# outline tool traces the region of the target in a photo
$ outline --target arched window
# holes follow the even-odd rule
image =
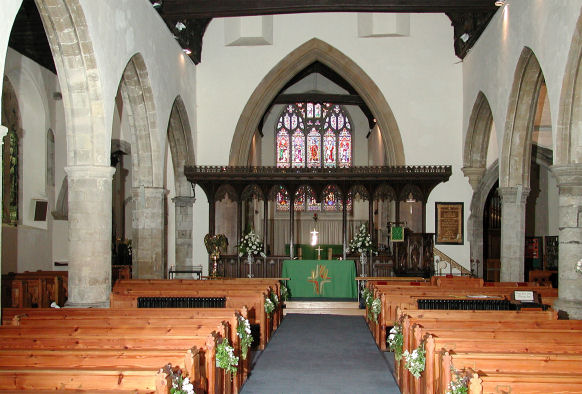
[[[276,164],[278,168],[346,168],[352,166],[353,148],[351,122],[347,112],[341,105],[330,103],[299,102],[294,104],[287,105],[282,111],[276,124],[275,135],[275,148]],[[302,191],[295,199],[294,209],[298,211],[311,210],[338,211],[341,207],[341,203],[332,190],[324,196],[324,201],[318,203],[313,194],[306,194]],[[289,201],[282,201],[286,196],[280,192],[277,196],[277,211],[289,210]],[[351,210],[351,201],[347,207]]]

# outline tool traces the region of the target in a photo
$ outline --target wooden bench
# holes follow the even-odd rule
[[[495,374],[502,370],[504,374],[512,373],[517,374],[552,375],[579,375],[582,368],[582,354],[510,353],[466,352],[451,352],[451,353],[444,351],[441,355],[441,371],[439,380],[440,384],[435,389],[442,390],[448,388],[452,378],[451,371],[452,366],[459,371],[467,370],[471,369],[477,371],[481,375]],[[577,388],[582,391],[582,385]]]
[[[579,373],[575,374],[542,374],[490,373],[486,375],[480,375],[474,372],[470,372],[472,377],[469,382],[468,391],[469,394],[497,393],[582,393],[582,377]]]
[[[108,322],[102,316],[109,310],[101,309],[93,309],[79,310],[78,317],[68,309],[52,310],[28,310],[31,316],[35,315],[35,319],[13,312],[13,318],[22,326],[0,326],[0,354],[18,349],[27,354],[38,351],[68,352],[72,350],[77,352],[86,351],[125,352],[168,352],[169,360],[154,368],[154,373],[168,362],[176,361],[176,353],[184,354],[186,349],[191,346],[198,350],[197,363],[193,360],[187,368],[189,375],[194,377],[196,387],[205,392],[236,392],[243,382],[237,378],[231,383],[224,373],[216,370],[215,363],[215,347],[219,339],[230,335],[228,323],[223,323],[220,334],[216,332],[216,320],[200,318],[195,319],[196,324],[171,324],[169,330],[168,323],[172,321],[186,323],[187,318],[168,318],[167,314],[168,310],[162,310],[167,315],[159,321],[149,315],[148,325],[139,326],[140,317],[131,316],[131,312],[138,310],[125,311],[127,320],[133,321],[130,326],[112,327],[108,324],[116,322],[119,316]],[[30,320],[46,325],[42,328],[25,326]],[[143,358],[145,365],[141,368],[150,368],[156,360],[146,362],[147,354]],[[119,370],[116,357],[112,357],[110,365]],[[56,316],[61,315],[61,319],[41,318],[42,314]],[[11,370],[5,374],[13,373],[13,368],[4,364],[2,370]],[[74,358],[69,368],[79,368]],[[17,376],[30,376],[28,369]],[[87,321],[96,323],[88,326],[78,323]],[[43,368],[37,366],[34,373]],[[88,314],[93,318],[87,319]],[[126,361],[120,360],[123,365]],[[60,368],[64,368],[62,362]]]

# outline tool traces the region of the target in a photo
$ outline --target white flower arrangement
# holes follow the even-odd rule
[[[289,291],[287,287],[282,283],[281,282],[280,288],[280,292],[282,301],[287,301],[289,297]]]
[[[353,239],[349,243],[347,252],[351,252],[364,253],[373,250],[372,242],[371,237],[367,230],[367,225],[368,224],[364,223],[360,225],[358,232],[355,235]]]
[[[261,255],[262,257],[266,257],[266,255],[263,251],[263,246],[258,235],[251,230],[251,231],[243,236],[237,246],[239,253],[239,257],[246,255],[248,256],[253,255]]]
[[[415,378],[419,378],[421,374],[425,369],[425,352],[424,345],[422,344],[410,354],[407,349],[404,351],[403,356],[405,359],[405,366]]]
[[[372,300],[372,301],[368,306],[368,318],[372,319],[373,321],[377,323],[378,321],[378,315],[380,314],[381,310],[381,300],[380,298],[376,298]]]
[[[161,372],[165,372],[171,380],[170,394],[195,394],[193,386],[188,377],[183,378],[182,373],[178,366],[172,368],[171,364],[167,364],[164,368],[161,369]]]
[[[387,341],[389,348],[394,354],[395,360],[398,361],[402,358],[403,352],[403,335],[401,326],[396,322],[391,329],[388,336]]]
[[[252,345],[253,339],[251,332],[250,324],[248,320],[241,316],[238,317],[237,335],[239,336],[241,345],[241,355],[244,361],[246,360],[249,348]]]
[[[229,344],[228,339],[224,338],[223,341],[218,344],[216,351],[216,366],[225,370],[233,375],[237,374],[238,358],[234,354],[234,348]]]
[[[264,305],[265,313],[269,316],[272,314],[275,309],[275,306],[273,302],[270,298],[266,297],[265,298]]]
[[[461,376],[457,370],[451,365],[451,371],[455,377],[449,384],[446,394],[468,394],[468,376]]]
[[[582,274],[582,259],[581,259],[577,262],[576,267],[576,272]]]
[[[273,291],[271,291],[270,294],[270,298],[274,305],[277,306],[279,305],[279,300],[277,294]]]

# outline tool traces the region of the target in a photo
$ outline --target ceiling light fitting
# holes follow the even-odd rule
[[[183,52],[187,55],[189,55],[193,52],[188,48],[183,48]]]
[[[505,0],[498,0],[494,2],[495,6],[500,7],[501,7],[507,4]]]
[[[467,42],[469,38],[469,34],[467,33],[463,33],[460,37],[460,38],[463,42]]]

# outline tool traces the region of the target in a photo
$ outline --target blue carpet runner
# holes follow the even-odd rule
[[[249,378],[242,389],[242,394],[270,393],[400,393],[397,385],[382,354],[377,347],[362,316],[349,316],[298,314],[289,314],[285,318],[266,348],[259,356]]]

